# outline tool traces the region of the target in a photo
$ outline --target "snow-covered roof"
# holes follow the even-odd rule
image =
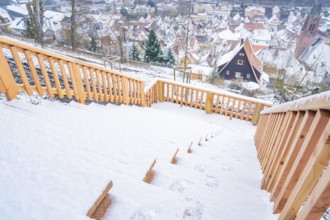
[[[266,41],[270,41],[271,39],[271,35],[269,31],[265,29],[256,29],[258,30],[254,30],[252,35],[251,38],[255,40]]]
[[[26,30],[26,26],[23,18],[17,18],[7,27],[10,29],[19,30],[23,31]]]
[[[59,22],[63,20],[66,16],[64,13],[54,11],[48,10],[47,9],[44,13],[44,17],[48,18],[52,18],[56,21],[60,21]]]
[[[226,29],[223,31],[219,33],[218,32],[218,37],[223,40],[238,40],[237,34],[236,36],[228,27],[227,29]]]
[[[2,8],[0,8],[0,17],[5,18],[3,19],[8,19],[10,23],[12,20],[11,18],[7,11]]]
[[[213,69],[214,68],[210,67],[199,65],[194,64],[190,64],[187,66],[192,68],[192,72],[195,73],[200,73],[200,74],[209,76]]]
[[[14,12],[23,16],[29,15],[28,14],[28,12],[25,6],[25,9],[24,7],[20,7],[15,5],[9,5],[5,7],[7,8],[7,10]]]

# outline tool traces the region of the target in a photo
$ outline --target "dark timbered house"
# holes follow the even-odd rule
[[[263,66],[262,61],[256,56],[253,50],[251,42],[247,39],[240,44],[233,50],[223,55],[220,59],[218,63],[218,72],[219,76],[227,80],[242,79],[245,81],[251,81],[259,84],[263,84],[263,70],[262,72]]]

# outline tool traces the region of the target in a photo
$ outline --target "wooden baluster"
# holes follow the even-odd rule
[[[190,99],[189,106],[192,107],[193,100],[193,96],[194,90],[192,89],[190,89]]]
[[[238,105],[236,112],[235,118],[237,119],[238,118],[241,106],[241,100],[239,100]]]
[[[181,91],[180,104],[181,108],[183,105],[183,101],[184,93],[184,89],[185,88],[181,87]]]
[[[118,86],[118,84],[116,82],[117,78],[116,76],[112,74],[112,80],[114,95],[114,100],[117,104],[119,100],[117,93],[118,94],[117,92],[119,91]]]
[[[201,91],[200,101],[199,105],[199,109],[203,109],[203,105],[204,93],[205,92]]]
[[[97,81],[98,93],[100,101],[103,102],[104,100],[102,89],[102,84],[100,75],[100,71],[98,70],[96,70],[96,77]]]
[[[35,67],[32,57],[32,53],[30,51],[26,50],[25,49],[24,54],[25,54],[28,65],[33,79],[36,87],[36,91],[38,92],[40,96],[43,96],[44,94],[44,92],[41,86],[41,85],[38,74]]]
[[[45,59],[43,55],[42,54],[38,54],[37,56],[39,63],[39,67],[40,65],[41,72],[44,78],[45,83],[47,88],[48,93],[52,99],[53,97],[54,99],[54,94],[53,90],[52,85],[49,78],[48,73],[45,66],[44,61]]]
[[[215,110],[216,115],[218,113],[219,103],[219,99],[220,95],[216,95],[217,99],[216,97],[216,105],[215,108],[216,106]]]
[[[174,86],[175,85],[171,84],[171,102],[174,103]]]
[[[67,63],[66,62],[64,63],[68,65],[66,66],[68,66],[70,75],[73,88],[75,97],[77,98],[79,97],[78,84],[77,85],[78,80],[76,78],[76,74],[74,73],[75,71],[74,65],[71,62]]]
[[[92,100],[92,96],[90,87],[89,78],[87,73],[87,69],[84,65],[83,70],[83,72],[86,85],[86,89],[88,98],[90,100]]]
[[[179,89],[177,85],[175,86],[176,90],[176,104],[179,104]]]
[[[61,73],[63,80],[66,91],[66,94],[69,99],[72,99],[72,96],[68,81],[68,80],[64,66],[63,61],[61,60],[58,61],[59,64]]]
[[[0,91],[5,93],[6,97],[8,100],[12,100],[16,98],[19,92],[19,89],[15,81],[14,77],[12,73],[9,65],[4,54],[1,43],[0,46],[0,67],[1,65],[0,72]]]
[[[108,91],[107,86],[108,88],[109,81],[108,83],[106,77],[105,72],[102,71],[101,73],[103,85],[104,92],[103,90],[104,96],[104,98],[106,102],[109,102],[109,97],[107,91]]]
[[[243,120],[244,119],[246,108],[247,102],[245,99],[244,104],[242,111],[241,118],[239,119]]]
[[[225,98],[225,96],[221,96],[221,101],[220,114],[221,116],[223,114],[224,104],[225,100],[224,102]]]
[[[54,61],[52,57],[51,56],[48,60],[50,65],[51,70],[54,80],[57,90],[57,92],[60,98],[63,98],[64,97],[60,83],[56,70],[54,63]]]
[[[96,101],[98,101],[98,93],[96,87],[95,79],[95,75],[93,74],[97,74],[96,73],[94,69],[90,69],[90,76],[92,84],[93,94],[95,102]]]
[[[232,119],[235,106],[236,102],[236,99],[233,99],[232,105],[230,113],[230,119]]]
[[[33,91],[27,78],[26,73],[22,64],[21,58],[19,56],[18,51],[16,47],[12,46],[13,47],[10,47],[11,52],[13,56],[16,66],[21,77],[21,79],[23,83],[25,89],[28,95],[31,96],[33,93]]]
[[[227,97],[227,103],[225,111],[225,116],[227,116],[229,108],[231,98],[229,97]]]

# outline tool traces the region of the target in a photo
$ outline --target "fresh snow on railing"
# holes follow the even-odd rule
[[[284,103],[280,105],[274,106],[270,108],[268,108],[262,111],[261,114],[266,114],[278,112],[286,112],[291,110],[291,111],[295,110],[296,111],[301,110],[305,110],[330,109],[330,91],[327,91],[322,93],[307,97],[302,98],[291,102]]]

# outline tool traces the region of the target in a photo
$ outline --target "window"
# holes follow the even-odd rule
[[[228,69],[226,72],[226,75],[229,75],[230,73],[230,71]]]
[[[239,53],[239,56],[245,56],[245,54],[243,53]]]
[[[240,78],[241,76],[241,72],[235,72],[235,76],[236,78]]]
[[[243,65],[244,63],[244,61],[242,60],[237,60],[236,64],[237,62],[237,65]]]
[[[250,78],[250,74],[247,74],[246,77],[248,80]]]

